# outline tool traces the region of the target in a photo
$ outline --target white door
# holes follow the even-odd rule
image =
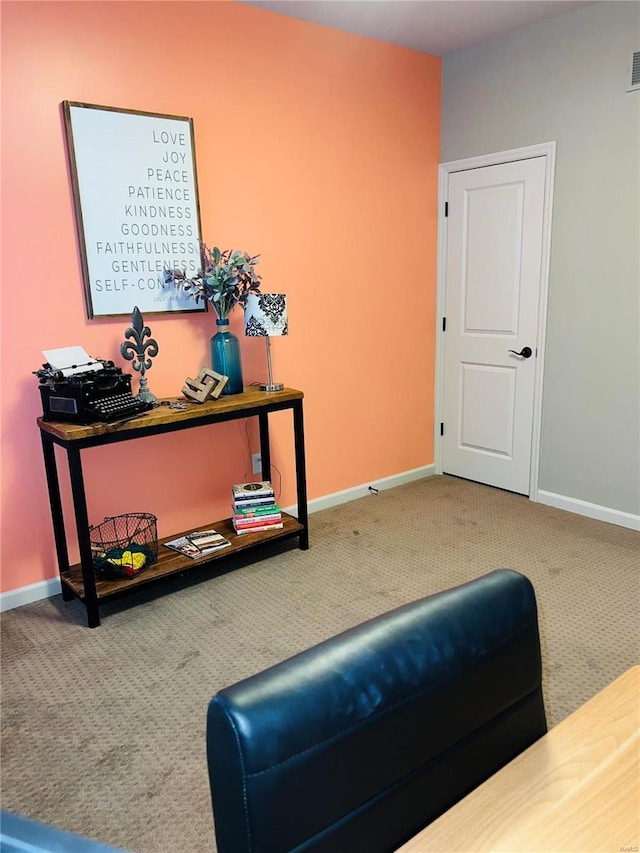
[[[448,180],[448,200],[443,392],[442,471],[523,494],[529,494],[534,401],[535,366],[542,265],[546,157],[534,158],[451,173]]]

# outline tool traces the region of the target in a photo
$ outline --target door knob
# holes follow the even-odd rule
[[[532,356],[532,350],[529,346],[524,346],[520,352],[516,352],[515,350],[510,349],[508,351],[524,358],[527,359]]]

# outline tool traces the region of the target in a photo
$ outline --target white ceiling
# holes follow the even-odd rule
[[[277,12],[291,17],[332,27],[353,33],[380,39],[419,51],[441,56],[448,52],[473,45],[492,37],[502,35],[514,29],[572,11],[589,3],[582,0],[244,0],[245,4]]]

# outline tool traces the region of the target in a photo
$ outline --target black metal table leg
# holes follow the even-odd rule
[[[99,607],[90,541],[89,524],[80,453],[79,449],[72,445],[67,450],[78,541],[84,588],[84,601],[87,611],[88,624],[91,628],[100,626]]]
[[[303,411],[302,400],[294,401],[293,410],[294,438],[297,494],[297,505],[298,521],[304,526],[299,538],[299,548],[306,551],[309,547],[308,513],[307,504],[306,471]]]
[[[270,442],[268,418],[268,413],[258,413],[259,427],[259,434],[260,442],[262,479],[265,481],[271,480]]]
[[[74,598],[73,593],[62,580],[62,574],[69,571],[69,560],[61,499],[54,444],[47,438],[46,433],[41,432],[41,437],[45,470],[48,490],[53,531],[59,572],[61,579],[62,596],[66,602]]]

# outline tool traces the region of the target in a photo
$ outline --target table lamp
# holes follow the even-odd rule
[[[282,336],[288,334],[287,306],[285,294],[268,293],[252,294],[248,296],[245,308],[245,336],[265,337],[267,354],[268,370],[268,384],[261,384],[260,389],[267,392],[282,390],[285,386],[281,383],[273,383],[270,344],[270,336]]]

